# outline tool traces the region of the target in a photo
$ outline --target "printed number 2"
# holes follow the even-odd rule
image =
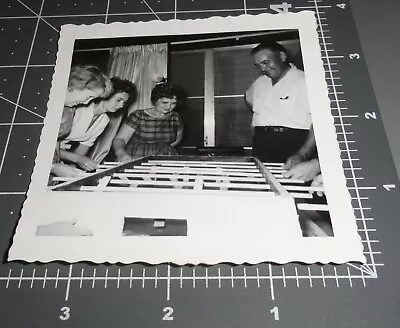
[[[60,309],[62,313],[63,314],[59,316],[59,319],[64,321],[69,319],[70,317],[70,308],[66,306],[65,306]]]
[[[279,308],[276,306],[274,307],[270,310],[271,315],[272,314],[274,314],[274,319],[277,321],[279,321]]]
[[[271,10],[272,10],[279,13],[288,13],[290,7],[291,9],[292,5],[285,2],[281,3],[283,4],[271,5],[269,6]]]
[[[366,112],[365,114],[365,118],[368,119],[372,119],[370,118],[374,119],[377,119],[376,112]]]
[[[163,316],[163,320],[168,321],[172,321],[173,319],[173,315],[172,317],[173,312],[173,308],[171,307],[164,307],[163,312],[165,312],[165,315]]]

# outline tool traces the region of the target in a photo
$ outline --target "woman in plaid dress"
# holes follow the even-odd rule
[[[119,162],[127,162],[140,157],[151,155],[177,155],[178,153],[174,147],[181,141],[183,132],[183,125],[182,120],[178,113],[174,112],[178,99],[179,89],[175,86],[168,83],[162,83],[155,86],[151,94],[151,101],[153,105],[151,108],[138,110],[131,113],[124,122],[117,134],[113,142],[113,148]]]

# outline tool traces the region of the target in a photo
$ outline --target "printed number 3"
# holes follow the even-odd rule
[[[62,315],[59,316],[60,321],[61,320],[65,320],[64,321],[69,319],[70,317],[70,308],[65,306],[60,309],[62,311]]]
[[[173,308],[171,307],[164,307],[163,312],[165,312],[165,315],[163,316],[163,320],[168,321],[172,321],[173,319],[173,315],[172,317],[173,312]]]
[[[357,53],[351,53],[353,54],[349,54],[349,58],[352,59],[360,59],[360,55]]]

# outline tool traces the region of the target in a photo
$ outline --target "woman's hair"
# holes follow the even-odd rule
[[[112,91],[112,85],[110,79],[103,73],[100,70],[97,66],[91,65],[78,65],[71,68],[68,84],[68,89],[78,89],[80,90],[87,89],[91,90],[96,89],[103,89],[104,91],[102,97],[107,97]]]
[[[135,100],[137,95],[137,90],[135,84],[130,81],[125,79],[121,79],[117,77],[113,77],[110,79],[112,84],[113,90],[109,97],[110,97],[118,93],[127,93],[129,96],[129,98]]]
[[[157,83],[153,90],[152,90],[150,99],[153,104],[155,104],[159,99],[163,98],[167,98],[171,99],[175,97],[179,101],[182,97],[183,92],[181,88],[179,86],[171,84],[167,82]]]
[[[107,98],[108,99],[109,99],[118,93],[126,93],[128,94],[128,98],[124,106],[125,109],[128,108],[136,101],[137,97],[137,90],[135,84],[128,80],[121,79],[117,77],[113,77],[109,80],[111,80],[112,86],[113,89],[111,93]]]

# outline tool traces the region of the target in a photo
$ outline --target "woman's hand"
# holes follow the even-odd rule
[[[54,163],[52,166],[51,173],[58,177],[80,177],[85,175],[85,172],[71,165],[66,164],[62,163]]]
[[[76,164],[84,170],[87,171],[93,171],[97,169],[98,166],[99,165],[89,158],[85,156],[78,156],[76,160]]]
[[[133,160],[131,156],[129,154],[125,153],[126,154],[122,154],[117,157],[118,162],[126,163],[131,161]]]

